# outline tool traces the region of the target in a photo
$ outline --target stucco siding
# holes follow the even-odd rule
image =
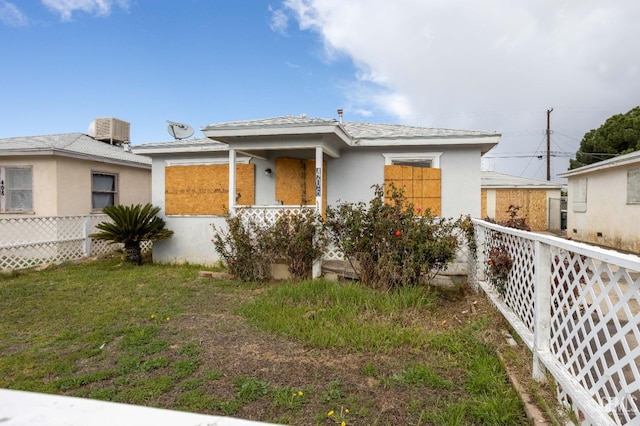
[[[216,252],[212,240],[214,233],[212,225],[226,229],[225,217],[219,216],[170,216],[165,218],[168,229],[174,231],[174,235],[167,240],[155,242],[153,246],[153,262],[179,264],[188,263],[212,266],[218,262],[219,257]]]
[[[150,203],[151,197],[151,177],[149,169],[134,168],[112,164],[88,161],[80,161],[68,158],[59,158],[57,162],[57,168],[58,204],[57,209],[58,215],[87,214],[92,211],[91,193],[92,189],[92,172],[98,172],[116,174],[118,178],[118,188],[117,203],[124,205]]]
[[[577,240],[633,252],[640,253],[640,204],[627,204],[627,169],[639,167],[635,166],[610,168],[574,177],[569,177],[569,185],[567,215],[568,224],[567,235]],[[574,204],[576,193],[573,189],[576,180],[587,178],[587,189],[586,211],[582,212],[575,211]]]
[[[440,160],[440,167],[442,170],[442,216],[458,218],[461,215],[471,215],[471,217],[479,217],[481,212],[481,159],[480,152],[476,150],[454,150],[444,151]]]

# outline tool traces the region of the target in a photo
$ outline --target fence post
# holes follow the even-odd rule
[[[534,304],[534,321],[533,326],[534,330],[533,347],[533,358],[532,373],[533,379],[539,382],[544,382],[546,379],[546,370],[540,359],[540,353],[550,351],[551,303],[551,251],[549,245],[536,240],[535,245]]]
[[[84,218],[83,229],[84,227],[83,234],[84,241],[83,248],[84,256],[88,258],[91,254],[91,239],[89,236],[91,232],[91,216],[87,214]]]

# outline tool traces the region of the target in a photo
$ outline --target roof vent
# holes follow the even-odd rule
[[[130,123],[125,121],[114,118],[96,118],[90,125],[88,131],[88,135],[99,141],[107,142],[118,145],[130,141]]]

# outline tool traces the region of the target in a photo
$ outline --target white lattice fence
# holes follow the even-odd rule
[[[96,230],[95,226],[99,223],[110,219],[105,215],[85,215],[83,216],[29,216],[13,218],[0,219],[0,269],[22,269],[48,263],[58,263],[67,260],[78,259],[89,256],[104,255],[122,247],[121,245],[112,245],[103,241],[93,240],[87,236]],[[150,250],[151,242],[144,242],[142,250]]]
[[[595,425],[612,424],[623,425],[640,424],[640,258],[557,238],[500,227],[496,225],[474,220],[478,247],[478,259],[473,267],[479,269],[477,285],[483,288],[533,352],[535,376],[537,362],[541,362],[556,380],[559,400],[571,408],[582,423]],[[497,247],[514,261],[506,280],[501,282],[493,276],[490,261]]]

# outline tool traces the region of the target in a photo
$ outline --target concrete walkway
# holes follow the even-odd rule
[[[142,425],[167,426],[250,426],[266,425],[266,423],[255,422],[246,420],[153,408],[71,397],[11,390],[0,389],[0,425],[5,426],[114,426],[138,426]]]

